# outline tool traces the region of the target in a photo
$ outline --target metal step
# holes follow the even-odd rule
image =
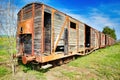
[[[43,69],[46,69],[52,67],[54,65],[50,64],[48,64],[40,67]]]

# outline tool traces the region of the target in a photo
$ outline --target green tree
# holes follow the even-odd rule
[[[116,40],[115,28],[114,30],[114,28],[112,29],[107,26],[104,27],[102,32],[105,34],[109,35],[110,36]]]

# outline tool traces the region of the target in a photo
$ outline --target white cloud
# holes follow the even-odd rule
[[[62,9],[63,12],[73,17],[74,18],[79,20],[82,21],[82,22],[87,24],[95,28],[98,28],[99,30],[103,29],[99,27],[103,26],[104,28],[105,25],[110,26],[115,24],[112,24],[108,17],[99,13],[95,12],[93,12],[88,15],[82,15],[74,13],[70,10],[66,9]],[[94,10],[96,9],[93,10],[95,11],[98,9]]]
[[[120,15],[120,10],[114,10],[111,12],[115,12],[113,13]]]
[[[100,30],[105,26],[114,27],[116,25],[112,19],[111,21],[111,18],[104,14],[96,13],[97,14],[92,13],[91,14],[88,19],[89,19],[90,26],[91,25],[93,25],[93,27],[98,28],[98,27],[102,27]]]

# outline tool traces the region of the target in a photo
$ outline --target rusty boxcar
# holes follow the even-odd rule
[[[105,35],[105,45],[108,46],[109,44],[109,36],[107,35]]]
[[[105,34],[101,32],[100,33],[100,48],[106,47],[105,46]]]
[[[102,33],[87,25],[59,11],[44,4],[40,3],[30,3],[23,7],[18,13],[18,18],[17,37],[17,44],[18,54],[15,56],[20,57],[18,58],[23,60],[21,61],[25,64],[27,64],[29,62],[35,62],[43,65],[46,64],[61,64],[68,61],[73,60],[75,55],[85,55],[86,53],[99,48],[104,47],[105,47],[105,35]],[[110,39],[109,42],[111,45]]]

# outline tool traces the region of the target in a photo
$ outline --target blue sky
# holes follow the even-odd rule
[[[61,11],[81,21],[100,31],[102,31],[104,26],[109,26],[110,28],[114,28],[116,30],[117,38],[118,39],[120,39],[120,0],[18,0],[20,1],[16,0],[15,1],[15,3],[18,8],[18,10],[24,6],[26,4],[30,2],[32,2],[36,1],[41,2],[55,8],[56,9]]]

